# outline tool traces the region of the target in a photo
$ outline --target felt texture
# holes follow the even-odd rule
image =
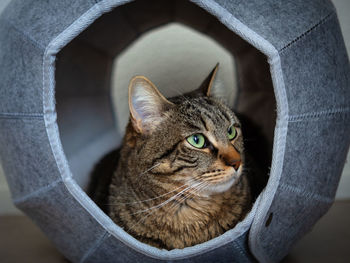
[[[95,0],[78,0],[74,1],[70,0],[63,0],[59,1],[51,0],[44,1],[28,0],[24,1],[18,0],[12,0],[2,14],[2,17],[18,28],[18,30],[29,36],[38,43],[41,47],[46,47],[50,41],[69,26],[86,11],[95,4]]]
[[[122,12],[120,8],[118,8],[104,15],[104,16],[98,19],[88,28],[84,31],[82,33],[79,37],[82,41],[86,42],[101,52],[106,54],[112,58],[120,52],[129,44],[140,35],[140,34],[133,24],[132,25],[127,16]],[[110,24],[115,26],[106,26],[106,24]]]
[[[298,241],[328,209],[332,202],[349,146],[350,120],[350,74],[349,63],[334,8],[328,0],[289,0],[285,1],[271,0],[162,1],[158,0],[141,1],[103,0],[22,1],[13,0],[0,17],[0,158],[16,205],[32,218],[67,258],[74,262],[129,262],[134,261],[151,262],[160,260],[168,262],[255,262],[278,262],[286,255],[293,244]],[[272,158],[269,182],[254,205],[253,209],[239,225],[217,238],[196,246],[180,250],[166,251],[153,248],[134,239],[111,221],[86,195],[81,187],[89,178],[87,163],[92,163],[122,137],[113,131],[115,126],[109,95],[112,59],[142,33],[171,21],[177,21],[188,25],[215,39],[236,56],[239,90],[235,107],[255,123],[267,140],[267,161]]]
[[[335,11],[330,1],[324,0],[312,0],[308,1],[298,0],[274,1],[268,0],[269,1],[249,0],[245,1],[235,0],[232,1],[222,0],[215,1],[224,8],[240,21],[246,25],[271,43],[278,51],[300,36],[315,25],[326,16]]]
[[[175,2],[175,13],[174,17],[175,21],[188,25],[193,28],[201,32],[206,32],[208,28],[209,27],[214,23],[218,22],[216,18],[214,17],[208,12],[194,4],[189,1],[184,0],[180,0]],[[219,28],[222,29],[222,27]]]
[[[29,37],[23,34],[13,26],[15,25],[9,23],[1,17],[0,22],[0,40],[1,44],[0,53],[1,68],[0,73],[0,96],[1,100],[0,107],[0,113],[4,114],[8,113],[21,115],[22,114],[39,114],[43,112],[41,93],[42,85],[42,57],[44,53],[44,49]]]
[[[299,188],[308,195],[313,195],[318,196],[322,199],[333,199],[335,195],[337,184],[345,159],[340,158],[334,159],[335,156],[346,156],[350,139],[349,135],[350,133],[350,111],[345,113],[339,112],[329,113],[325,113],[303,119],[296,119],[292,118],[289,122],[288,129],[284,171],[288,176],[284,177],[281,183],[286,184],[294,188]]]
[[[349,65],[349,60],[346,51],[338,22],[335,14],[333,14],[302,37],[281,51],[281,63],[284,74],[285,85],[287,94],[289,108],[289,112],[291,116],[322,111],[335,110],[348,110],[350,105],[350,90],[348,84],[349,81],[348,76],[350,70]]]
[[[88,250],[95,245],[96,240],[106,233],[102,226],[96,225],[96,220],[89,213],[71,194],[67,189],[65,183],[59,181],[52,184],[41,191],[23,200],[17,201],[16,205],[24,211],[48,236],[54,243],[59,250],[67,257],[74,262],[80,262]]]
[[[57,86],[56,95],[57,101],[62,98],[81,97],[99,97],[109,95],[110,79],[108,74],[113,63],[113,59],[105,53],[78,39],[77,41],[73,41],[63,48],[63,52],[59,53],[57,57],[55,77]]]
[[[173,19],[174,7],[177,1],[168,1],[165,5],[163,0],[151,0],[149,1],[133,1],[126,5],[120,6],[120,10],[129,22],[131,26],[133,26],[139,34],[163,24],[170,23]],[[153,13],[155,15],[149,15]]]
[[[323,113],[302,118],[290,118],[288,126],[286,149],[283,166],[283,176],[279,183],[277,193],[266,217],[266,222],[271,212],[273,215],[272,220],[267,227],[263,227],[258,238],[264,248],[264,252],[268,255],[269,261],[275,262],[282,258],[286,255],[293,244],[302,237],[304,233],[310,231],[315,222],[327,211],[333,202],[341,173],[346,157],[350,142],[350,111],[346,112]]]
[[[57,169],[57,165],[51,150],[48,140],[44,121],[42,116],[34,116],[30,118],[17,117],[19,118],[8,118],[4,119],[0,117],[0,154],[3,167],[6,172],[7,180],[14,200],[25,198],[34,192],[42,188],[46,187],[51,183],[59,180],[61,176]]]
[[[119,262],[182,262],[187,263],[194,262],[192,263],[228,262],[238,262],[242,263],[255,262],[254,258],[249,252],[247,245],[247,236],[246,234],[239,237],[233,242],[222,246],[218,248],[201,254],[186,258],[177,260],[161,260],[153,258],[146,258],[141,254],[131,250],[123,244],[110,236],[106,235],[96,249],[84,262],[114,262],[117,257]]]

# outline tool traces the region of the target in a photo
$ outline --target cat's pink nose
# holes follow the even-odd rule
[[[231,166],[237,171],[239,169],[241,162],[240,158],[239,160],[225,160],[226,165]]]
[[[236,170],[238,170],[241,164],[241,157],[237,150],[236,150],[233,146],[228,149],[227,149],[220,154],[219,155],[219,156],[224,162],[227,166],[231,166]]]

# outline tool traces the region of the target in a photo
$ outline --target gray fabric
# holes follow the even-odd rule
[[[348,111],[350,105],[349,100],[350,94],[348,74],[349,74],[349,62],[338,22],[335,14],[333,14],[323,21],[318,26],[307,32],[302,38],[298,39],[280,53],[289,106],[289,112],[291,116],[303,114],[330,111]],[[316,92],[310,94],[311,90]]]
[[[75,21],[84,12],[95,4],[95,0],[59,0],[61,1],[51,0],[44,1],[28,0],[24,1],[20,0],[12,0],[2,14],[2,18],[6,20],[13,25],[23,34],[37,43],[40,47],[45,48],[49,43],[55,37]]]
[[[191,27],[201,32],[207,33],[207,32],[212,26],[218,22],[216,18],[211,15],[210,12],[205,11],[204,9],[198,8],[198,6],[193,4],[192,1],[176,1],[174,19],[178,22],[189,25]],[[223,30],[223,27],[219,27],[219,29]],[[234,36],[231,37],[235,38]]]
[[[126,5],[120,7],[121,12],[127,17],[130,24],[135,28],[136,28],[137,32],[141,33],[156,27],[160,25],[165,24],[173,20],[174,7],[175,7],[176,1],[169,1],[165,5],[163,0],[152,0],[150,1],[134,1]],[[155,14],[155,16],[149,15],[151,14]]]
[[[103,227],[96,224],[96,219],[92,217],[88,211],[82,207],[66,188],[65,183],[61,181],[52,184],[48,187],[26,199],[14,203],[27,214],[47,235],[55,244],[57,248],[73,262],[79,262],[84,255],[94,244],[97,239],[105,234]]]
[[[113,63],[113,59],[106,54],[90,45],[79,40],[77,41],[73,41],[63,48],[62,52],[57,55],[56,68],[56,86],[57,84],[56,96],[57,100],[62,99],[62,103],[66,103],[65,98],[79,98],[96,97],[109,96],[109,91],[110,79],[108,73]],[[70,77],[66,77],[68,73]]]
[[[94,23],[86,30],[80,36],[81,40],[87,43],[96,49],[106,53],[112,58],[117,54],[123,50],[129,43],[138,37],[140,33],[138,31],[128,20],[119,8],[114,11],[104,15],[103,18],[99,19]],[[112,27],[105,27],[106,23],[116,25]]]
[[[349,66],[348,59],[335,15],[332,15],[299,39],[281,51],[281,61],[288,101],[289,111],[287,140],[282,175],[277,192],[278,197],[274,197],[273,204],[259,226],[260,233],[254,242],[259,243],[263,246],[266,261],[276,261],[286,255],[293,244],[301,237],[303,233],[310,229],[317,219],[325,213],[333,201],[341,172],[349,146],[350,122],[349,117],[350,111]],[[274,214],[272,223],[267,229],[263,224],[267,219],[270,212]],[[287,235],[289,243],[281,242]],[[283,209],[288,199],[288,210]],[[301,215],[300,220],[295,217]]]
[[[2,119],[0,116],[0,154],[3,167],[6,172],[7,179],[11,190],[12,198],[15,200],[26,198],[30,194],[48,186],[53,182],[60,180],[61,176],[57,170],[57,164],[52,154],[46,133],[44,122],[42,117],[24,118],[21,116]]]
[[[56,245],[65,256],[74,262],[124,262],[133,261],[152,262],[160,259],[164,261],[205,262],[253,262],[255,257],[262,262],[276,262],[282,259],[291,247],[328,209],[333,200],[349,145],[350,121],[350,77],[349,62],[331,1],[274,0],[224,1],[170,1],[154,0],[129,2],[116,0],[88,1],[21,1],[13,0],[0,18],[0,99],[0,156],[16,205],[31,217]],[[180,21],[212,37],[237,56],[240,92],[236,108],[250,117],[267,137],[272,153],[270,180],[246,219],[234,228],[217,238],[196,246],[180,250],[166,251],[157,249],[136,241],[117,226],[88,198],[81,188],[83,181],[75,177],[80,173],[88,173],[77,165],[92,162],[107,150],[113,136],[113,114],[108,95],[112,58],[142,33],[170,21]],[[96,145],[96,154],[88,153]],[[121,139],[117,133],[115,143]],[[275,106],[278,114],[275,120]]]
[[[217,3],[230,12],[233,16],[270,42],[278,51],[303,34],[308,30],[318,23],[326,16],[335,11],[330,1],[326,0],[310,0],[306,1],[302,0],[269,1],[251,0],[244,1],[236,0],[231,1],[223,0],[218,0]]]
[[[116,258],[120,262],[165,262],[202,263],[221,262],[219,263],[232,262],[238,262],[242,263],[249,262],[256,262],[249,252],[247,245],[247,233],[237,238],[235,241],[222,246],[214,250],[209,251],[202,254],[183,259],[173,260],[161,260],[153,258],[146,258],[141,254],[131,250],[126,246],[109,235],[104,236],[102,240],[98,244],[94,251],[91,251],[91,254],[86,257],[83,262],[116,262]]]
[[[350,113],[336,112],[332,114],[322,114],[311,116],[308,118],[291,118],[288,126],[287,141],[283,169],[283,176],[279,184],[276,196],[263,223],[267,221],[268,216],[272,213],[272,220],[269,226],[262,225],[259,235],[255,236],[262,248],[265,254],[266,261],[274,262],[279,260],[286,255],[293,244],[303,236],[306,232],[310,231],[315,222],[327,211],[333,202],[340,175],[344,164],[350,141]]]
[[[42,114],[43,111],[41,91],[42,85],[42,57],[45,50],[34,41],[24,35],[11,24],[9,24],[1,15],[0,24],[0,40],[1,44],[0,55],[1,66],[0,75],[0,96],[1,100],[0,107],[0,114],[4,115],[8,113],[10,115],[33,115]]]

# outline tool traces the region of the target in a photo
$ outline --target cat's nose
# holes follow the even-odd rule
[[[222,159],[227,166],[231,166],[237,171],[239,168],[241,164],[241,157],[237,150],[232,146],[221,153],[219,157]]]

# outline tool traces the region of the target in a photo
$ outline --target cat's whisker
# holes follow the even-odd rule
[[[191,185],[187,187],[186,188],[164,202],[156,206],[150,208],[143,211],[142,212],[146,212],[152,209],[154,211],[152,211],[143,217],[136,223],[130,227],[129,226],[129,231],[133,229],[136,226],[145,220],[154,213],[160,208],[165,206],[168,203],[173,200],[178,196],[182,195],[185,191],[185,196],[186,194],[185,190],[186,191],[189,189],[195,189],[201,185],[206,187],[208,183],[204,182],[200,182],[196,185]],[[191,193],[186,193],[189,194]],[[140,212],[141,214],[141,211],[139,211]],[[194,179],[196,179],[195,177]],[[179,205],[178,203],[177,205]]]
[[[184,184],[164,194],[151,198],[143,200],[131,202],[121,202],[117,204],[134,204],[147,202],[155,200],[166,196],[184,187],[186,187],[186,184]],[[187,181],[187,185],[189,183],[191,183],[197,179],[198,178],[192,178],[191,180]],[[114,204],[105,204],[111,206],[116,205]]]
[[[168,209],[170,210],[174,209],[180,206],[183,202],[189,198],[189,197],[194,196],[195,193],[198,193],[208,185],[208,183],[204,181],[205,182],[201,182],[196,185],[191,186],[191,189],[189,190],[193,190],[193,193],[190,192],[190,191],[183,193],[181,198],[172,206]]]
[[[141,210],[131,214],[132,215],[133,215],[149,211],[155,209],[160,208],[167,204],[173,200],[177,197],[181,195],[184,192],[191,188],[193,186],[189,186],[187,187],[171,197],[165,201],[159,204],[146,209]]]
[[[143,172],[138,175],[141,176],[145,174],[155,168],[157,167],[162,163],[156,163],[156,164],[149,168]]]
[[[145,220],[154,213],[160,208],[165,206],[165,205],[173,200],[177,197],[179,196],[189,189],[196,187],[194,186],[196,185],[192,185],[187,187],[175,195],[164,202],[158,205],[145,210],[142,212],[146,212],[152,209],[154,211],[152,211],[143,217],[135,224],[130,227],[129,230],[132,230],[135,226],[139,224]],[[198,185],[202,184],[203,183],[198,183]]]
[[[186,184],[190,183],[191,183],[197,180],[197,177],[191,179],[184,184],[168,192],[158,196],[151,198],[143,200],[136,201],[130,202],[119,202],[118,204],[134,204],[147,202],[155,200],[166,196],[184,187],[186,187]],[[113,206],[117,205],[117,204],[104,204],[109,206]]]
[[[173,196],[162,203],[153,207],[143,210],[137,212],[130,215],[133,215],[145,212],[152,210],[154,210],[147,214],[143,217],[140,220],[130,227],[129,226],[129,231],[133,229],[136,226],[141,223],[154,213],[160,208],[164,206],[168,203],[175,199],[178,196],[182,194],[182,192],[190,188],[192,186],[188,186],[183,190]]]
[[[200,186],[196,187],[193,188],[193,192],[189,192],[185,193],[181,199],[171,207],[170,206],[169,211],[172,211],[173,213],[178,211],[179,207],[180,209],[182,205],[185,204],[188,199],[193,197],[197,192],[197,194],[199,193],[208,186],[208,183],[203,182]]]

